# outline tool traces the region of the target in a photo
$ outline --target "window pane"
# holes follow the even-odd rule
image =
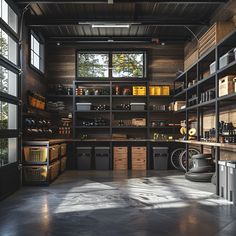
[[[109,57],[108,54],[100,53],[79,53],[78,56],[78,76],[81,77],[95,77],[93,78],[100,77],[108,77],[109,64],[108,59],[109,61]]]
[[[17,64],[17,43],[10,37],[1,29],[0,32],[0,43],[1,41],[0,48],[0,52],[2,56],[3,56],[12,62],[12,63]]]
[[[0,91],[6,93],[7,93],[13,96],[17,96],[17,75],[14,73],[1,66],[0,67]]]
[[[36,68],[42,72],[44,72],[44,45],[39,42],[33,35],[32,33],[31,35],[31,65],[32,65]]]
[[[34,58],[33,64],[38,70],[39,68],[39,56],[38,55],[34,53],[33,59]]]
[[[13,163],[17,161],[17,138],[3,138],[5,139],[0,139],[0,167],[10,163]]]
[[[10,27],[16,32],[18,32],[17,25],[18,27],[18,18],[14,11],[10,8],[9,9],[9,22],[8,22]]]
[[[17,27],[18,23],[18,18],[16,14],[9,6],[6,2],[5,0],[0,0],[0,16],[12,29],[16,32],[18,31]]]
[[[144,65],[144,58],[143,53],[114,53],[112,56],[112,76],[115,77],[143,77],[144,75],[143,67]]]
[[[5,0],[2,0],[2,10],[1,8],[2,12],[2,18],[7,24],[8,22],[8,5]]]
[[[0,129],[17,129],[17,107],[16,105],[1,101],[0,102]]]
[[[36,54],[40,55],[39,44],[39,42],[34,38],[33,50]]]

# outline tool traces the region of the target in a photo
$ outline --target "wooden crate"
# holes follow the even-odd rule
[[[141,127],[146,126],[146,118],[133,118],[132,121],[132,126],[140,126]]]
[[[67,151],[67,144],[66,143],[62,143],[60,146],[60,156],[62,157],[66,155]]]
[[[145,147],[132,147],[131,153],[132,157],[131,159],[132,161],[132,170],[146,170],[147,160],[147,148]]]
[[[232,21],[228,21],[226,22],[217,22],[211,26],[207,32],[199,39],[199,55],[200,57],[206,52],[213,47],[222,39],[234,29],[234,24]]]
[[[61,173],[64,172],[66,170],[67,158],[66,156],[62,157],[61,160],[60,171]]]
[[[230,75],[232,76],[226,76],[220,79],[219,82],[219,97],[227,95],[234,92],[234,85],[235,87],[234,83],[235,75]]]
[[[114,147],[113,150],[114,150],[113,167],[114,170],[127,170],[128,168],[128,148],[126,147]]]
[[[58,159],[59,155],[59,153],[60,145],[54,145],[50,147],[49,154],[50,161],[54,161],[54,160]]]
[[[35,147],[30,146],[26,146],[23,148],[24,152],[24,161],[27,162],[46,162],[47,160],[48,155],[48,151],[47,147],[39,147],[35,146]]]
[[[198,58],[198,50],[197,48],[194,52],[189,55],[186,56],[184,60],[184,70],[186,70],[192,66],[193,64],[197,62]]]
[[[50,165],[49,170],[50,168],[50,179],[51,181],[55,179],[59,174],[60,168],[60,161],[58,161],[54,162],[54,163]]]

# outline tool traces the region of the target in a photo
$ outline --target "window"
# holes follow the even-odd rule
[[[0,28],[0,54],[4,57],[10,61],[15,64],[17,64],[17,44],[5,31]]]
[[[15,12],[11,9],[5,0],[0,0],[0,16],[3,20],[4,21],[16,32],[17,32],[17,24],[18,24],[17,20],[17,16]]]
[[[146,66],[145,62],[146,56],[145,52],[110,52],[104,53],[94,52],[96,53],[90,52],[79,52],[77,56],[77,76],[80,78],[110,78],[108,77],[115,78],[142,78],[146,77],[146,70],[145,66]]]
[[[112,56],[112,77],[118,78],[125,77],[131,77],[140,78],[144,77],[144,54],[142,53],[126,53],[120,52],[122,53],[113,53]]]
[[[17,129],[17,106],[13,104],[7,102],[1,101],[0,102],[0,130],[3,129],[9,129],[14,130],[12,129]]]
[[[0,92],[6,93],[13,96],[17,96],[17,75],[14,73],[1,66],[0,67]]]
[[[44,44],[41,43],[39,39],[35,34],[31,33],[31,65],[35,68],[43,73],[44,73]]]
[[[1,138],[0,141],[0,167],[10,163],[13,163],[17,161],[17,155],[16,157],[17,149],[17,138]]]
[[[102,77],[107,78],[109,74],[108,72],[109,70],[109,54],[105,53],[79,53],[78,56],[78,77],[86,77],[95,78]]]

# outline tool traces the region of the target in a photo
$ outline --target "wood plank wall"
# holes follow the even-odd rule
[[[82,44],[83,45],[60,46],[52,45],[48,45],[46,52],[47,61],[46,65],[47,77],[48,83],[60,83],[64,84],[71,83],[75,79],[76,49],[81,50],[89,49],[94,50],[108,50],[114,48],[122,50],[123,49],[139,50],[143,49],[147,50],[148,56],[148,78],[153,81],[159,84],[172,84],[173,80],[176,76],[176,72],[183,69],[183,58],[184,54],[183,45],[165,45],[165,46],[137,44],[107,45],[106,46],[99,44],[96,45],[92,44],[88,45]]]

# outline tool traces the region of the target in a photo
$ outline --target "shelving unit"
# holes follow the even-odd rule
[[[24,185],[49,185],[53,181],[65,170],[67,158],[66,145],[67,140],[59,139],[44,141],[39,140],[29,141],[23,141],[23,181]],[[56,156],[52,156],[50,149],[56,149],[57,154]],[[34,159],[40,159],[45,161],[40,161]],[[61,149],[64,148],[64,150]]]
[[[197,119],[197,136],[196,140],[179,141],[186,144],[186,148],[188,151],[189,145],[200,145],[203,151],[203,146],[213,146],[216,150],[216,163],[217,163],[220,158],[220,149],[225,147],[234,148],[235,144],[220,143],[219,125],[221,108],[222,107],[226,108],[227,105],[235,105],[236,97],[236,91],[223,97],[219,97],[219,79],[228,75],[236,75],[236,59],[223,68],[219,68],[219,63],[220,57],[236,46],[236,30],[235,30],[207,52],[193,65],[186,71],[177,77],[174,82],[174,86],[176,93],[174,96],[174,101],[186,100],[186,108],[177,112],[184,113],[187,122],[189,118],[194,112]],[[204,121],[203,119],[205,112],[211,113],[215,118],[215,122],[214,127],[216,131],[215,142],[202,142]],[[215,97],[208,101],[201,102],[201,92],[211,89],[215,89]],[[206,73],[209,69],[209,65],[215,61],[216,63],[216,70],[213,74]],[[194,91],[197,97],[197,101],[195,105],[190,106],[189,101]],[[217,182],[217,193],[219,193],[218,185],[219,177],[219,172],[218,165],[216,164]],[[178,92],[177,88],[180,83],[183,85],[183,90]],[[187,139],[189,138],[188,135],[189,126],[187,123]],[[193,84],[193,79],[195,83]],[[187,169],[188,171],[188,164]]]

